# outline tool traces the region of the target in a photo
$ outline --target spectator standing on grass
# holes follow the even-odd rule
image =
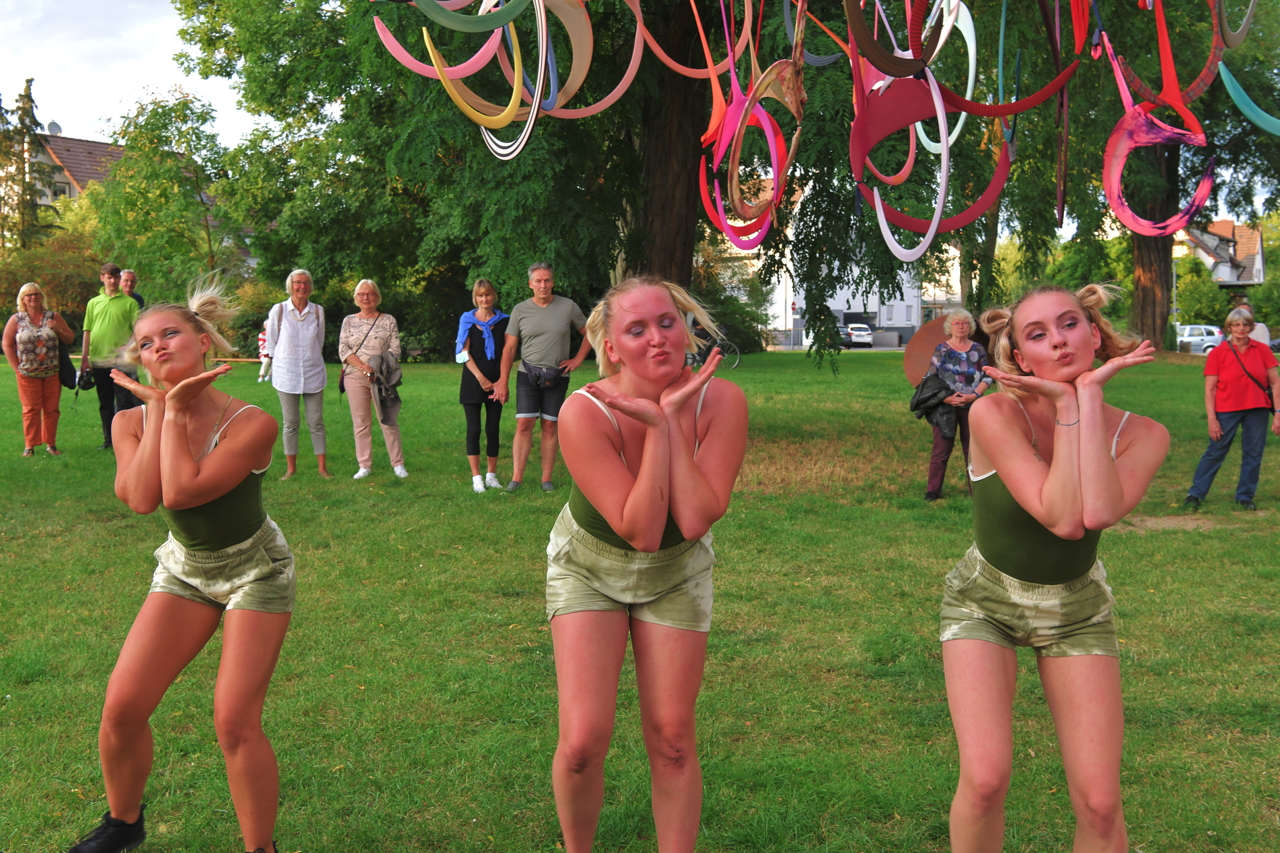
[[[703,787],[695,734],[695,707],[704,669],[712,604],[712,525],[725,514],[744,455],[748,413],[742,389],[713,375],[722,357],[716,350],[696,374],[686,364],[686,354],[697,349],[683,314],[692,311],[707,328],[715,328],[705,311],[682,288],[656,278],[627,279],[609,291],[593,311],[586,328],[598,355],[601,378],[573,395],[564,405],[563,449],[574,487],[555,524],[548,544],[547,609],[553,639],[559,707],[559,736],[551,774],[566,853],[585,853],[591,849],[603,800],[605,759],[614,723],[619,676],[629,638],[633,648],[644,739],[649,759],[658,851],[662,853],[691,853],[700,823]]]
[[[1242,436],[1241,469],[1235,495],[1236,504],[1244,510],[1256,510],[1255,498],[1266,441],[1268,422],[1273,433],[1280,435],[1280,374],[1276,357],[1267,345],[1252,338],[1256,323],[1247,308],[1239,307],[1229,312],[1224,323],[1229,339],[1209,351],[1205,366],[1205,404],[1210,442],[1198,464],[1183,507],[1193,510],[1198,509],[1206,498],[1239,429]]]
[[[553,294],[553,272],[550,264],[538,262],[529,267],[529,285],[534,297],[518,304],[513,310],[508,325],[499,378],[493,399],[505,404],[509,397],[509,379],[517,348],[521,349],[522,359],[517,375],[517,398],[516,431],[513,442],[513,476],[506,489],[513,492],[520,487],[531,450],[534,421],[541,420],[541,446],[542,490],[554,491],[552,479],[558,448],[557,421],[569,384],[569,374],[582,363],[592,346],[585,334],[586,317],[572,300]],[[584,338],[577,354],[570,358],[570,332],[578,330]]]
[[[358,469],[352,478],[362,479],[372,474],[372,445],[371,430],[373,418],[377,415],[395,477],[408,478],[398,424],[382,410],[376,383],[385,370],[398,369],[401,352],[397,323],[393,317],[378,310],[381,299],[379,287],[372,280],[364,279],[355,287],[354,300],[360,311],[344,318],[339,339],[339,358],[343,363],[344,385],[353,421]]]
[[[143,297],[136,292],[137,280],[137,276],[135,271],[130,269],[126,269],[121,272],[120,282],[121,284],[121,290],[128,296],[136,302],[140,312],[145,306],[145,301]]]
[[[137,367],[121,361],[118,350],[130,339],[139,310],[137,302],[124,294],[120,288],[121,270],[115,263],[105,263],[99,271],[103,289],[87,303],[83,332],[81,370],[91,369],[98,398],[103,440],[100,450],[112,450],[112,422],[116,414],[134,407],[140,402],[125,386],[114,383],[111,379],[112,370],[119,369],[132,379],[137,380]]]
[[[258,377],[258,382],[268,381],[271,376],[272,359],[267,346],[267,329],[269,325],[269,321],[264,321],[262,330],[259,332],[257,340],[260,369]]]
[[[1256,315],[1252,306],[1246,299],[1235,307],[1248,312],[1254,320],[1254,326],[1249,335],[1250,338],[1260,343],[1265,347],[1270,348],[1271,335],[1267,326],[1256,319]]]
[[[305,407],[307,424],[320,476],[331,479],[326,462],[326,435],[323,417],[323,391],[328,381],[323,358],[325,327],[323,307],[308,300],[314,288],[309,271],[296,269],[286,277],[286,291],[291,298],[272,306],[267,321],[267,348],[273,359],[271,378],[280,400],[283,416],[283,442],[287,468],[281,480],[295,476],[300,422],[300,403]]]
[[[456,340],[456,357],[463,365],[459,398],[466,418],[466,451],[471,472],[473,492],[482,493],[487,489],[502,489],[496,473],[499,448],[499,430],[503,403],[495,399],[496,385],[501,375],[500,347],[504,345],[509,316],[497,309],[498,294],[490,281],[482,278],[474,283],[472,293],[474,309],[462,315]],[[486,441],[487,473],[481,478],[479,463],[482,408],[484,413],[484,430]]]
[[[140,316],[126,357],[145,366],[155,384],[145,387],[117,369],[111,377],[143,399],[143,406],[119,416],[113,425],[117,454],[116,495],[136,513],[160,512],[170,527],[168,539],[154,554],[158,562],[146,599],[125,640],[107,686],[99,734],[99,749],[108,809],[100,824],[71,848],[71,853],[120,853],[141,845],[146,837],[143,795],[153,762],[154,745],[149,720],[168,688],[222,625],[221,655],[213,698],[213,720],[245,849],[263,853],[272,850],[279,795],[277,758],[262,728],[262,710],[295,602],[294,558],[281,532],[263,509],[261,487],[279,429],[271,415],[220,390],[213,383],[232,368],[227,363],[206,372],[206,359],[211,349],[232,350],[216,328],[234,316],[217,287],[194,292],[187,305],[156,305]]]
[[[982,371],[988,364],[986,349],[981,344],[970,339],[974,323],[972,315],[962,308],[949,313],[944,321],[943,327],[950,337],[936,347],[926,376],[936,373],[954,392],[942,402],[954,408],[957,418],[957,432],[961,440],[966,466],[969,459],[970,432],[969,425],[970,406],[990,387],[992,381]],[[932,427],[934,438],[930,462],[925,501],[936,501],[942,496],[947,464],[955,443],[955,435],[947,438],[936,425]]]
[[[41,444],[46,444],[49,455],[62,455],[56,445],[57,428],[60,416],[60,398],[62,387],[59,375],[59,344],[70,344],[75,334],[59,314],[48,309],[44,293],[38,284],[30,281],[21,287],[16,298],[17,312],[8,319],[3,331],[3,351],[16,377],[22,413],[24,444],[23,457],[30,457]]]
[[[993,309],[982,316],[996,366],[985,369],[1004,392],[976,402],[971,417],[974,544],[947,577],[941,609],[941,640],[947,695],[960,757],[960,779],[950,812],[950,840],[954,853],[995,853],[1003,848],[1006,794],[1012,774],[1016,646],[1034,647],[1043,691],[1053,717],[1076,823],[1074,849],[1078,853],[1120,853],[1129,849],[1119,787],[1123,724],[1118,643],[1112,614],[1113,598],[1096,551],[1101,531],[1123,519],[1140,501],[1168,451],[1168,433],[1160,424],[1105,404],[1103,388],[1121,370],[1153,360],[1153,347],[1121,339],[1099,312],[1110,296],[1106,288],[1091,284],[1074,293],[1055,287],[1034,289],[1008,309]]]

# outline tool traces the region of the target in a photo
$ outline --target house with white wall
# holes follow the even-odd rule
[[[839,324],[862,323],[871,326],[873,330],[900,334],[903,346],[922,324],[923,299],[920,281],[908,270],[901,279],[902,293],[897,298],[883,299],[877,294],[855,295],[850,288],[840,288],[827,304]],[[812,339],[804,333],[804,317],[805,297],[788,276],[775,287],[770,308],[770,330],[777,348],[808,348]]]
[[[1175,236],[1175,258],[1190,255],[1199,259],[1208,268],[1211,279],[1221,286],[1238,285],[1242,288],[1265,282],[1265,261],[1262,245],[1262,231],[1224,219],[1213,222],[1207,231],[1191,228],[1181,229]]]
[[[43,187],[47,203],[63,197],[76,198],[83,193],[90,181],[105,182],[112,166],[124,156],[124,147],[108,143],[61,136],[61,128],[52,121],[49,126],[50,134],[36,134],[44,150],[36,155],[38,161],[61,167],[62,171],[55,175],[52,187]]]

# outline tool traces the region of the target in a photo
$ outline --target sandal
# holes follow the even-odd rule
[[[34,455],[34,451],[33,448],[28,447],[23,450],[22,457],[30,457]]]
[[[62,455],[61,451],[57,449],[57,447],[50,444],[47,448],[47,452],[53,456],[58,456]]]

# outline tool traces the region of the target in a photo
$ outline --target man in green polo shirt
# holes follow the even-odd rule
[[[130,340],[138,313],[138,303],[120,289],[121,270],[115,263],[106,263],[99,270],[104,289],[87,304],[84,326],[81,371],[90,366],[97,391],[104,441],[100,449],[109,451],[112,447],[111,424],[116,413],[137,406],[139,401],[132,393],[116,385],[110,375],[111,369],[118,369],[136,379],[136,368],[121,358],[118,350]]]

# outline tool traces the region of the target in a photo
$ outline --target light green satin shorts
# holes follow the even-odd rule
[[[153,553],[158,563],[149,591],[167,593],[223,610],[242,609],[273,613],[291,613],[294,608],[296,581],[293,555],[281,531],[271,519],[267,518],[257,533],[248,540],[223,550],[205,551],[187,549],[171,536]]]
[[[1024,582],[1001,572],[984,559],[973,545],[946,578],[941,611],[941,640],[976,639],[995,643],[1013,649],[1018,646],[1031,646],[1039,656],[1060,657],[1095,654],[1119,657],[1119,649],[1113,614],[1114,599],[1101,561],[1097,561],[1084,576],[1062,584],[1046,585]]]
[[[546,593],[548,618],[583,611],[625,611],[638,620],[703,633],[710,631],[713,596],[712,572],[714,556],[710,531],[700,539],[652,553],[623,550],[606,544],[581,528],[574,520],[567,504],[557,519],[549,539]]]

